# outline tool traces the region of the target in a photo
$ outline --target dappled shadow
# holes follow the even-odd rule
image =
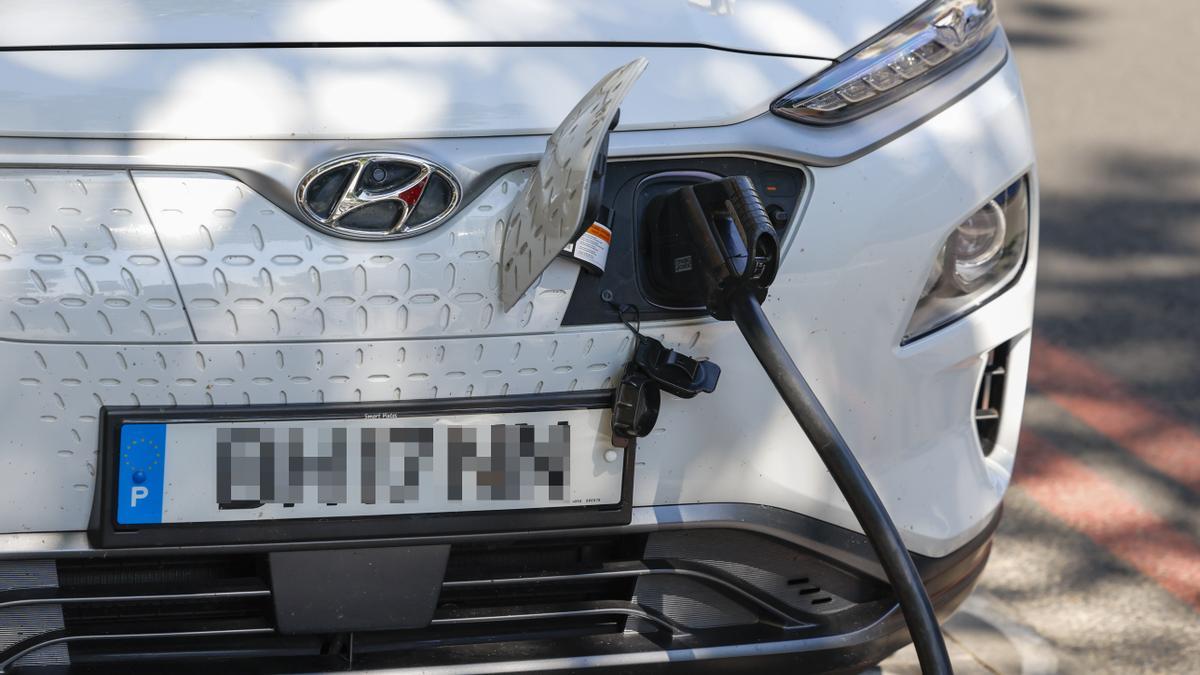
[[[1043,192],[1040,275],[1036,327],[1043,336],[1094,356],[1112,356],[1106,367],[1136,388],[1169,405],[1182,417],[1195,419],[1200,411],[1200,321],[1200,214],[1200,159],[1189,156],[1165,156],[1157,153],[1101,152],[1091,164],[1096,190],[1083,195]],[[1136,369],[1121,369],[1121,355],[1151,362]]]
[[[1038,440],[1083,462],[1089,469],[1120,483],[1121,489],[1148,496],[1146,506],[1153,509],[1155,515],[1173,529],[1200,537],[1200,520],[1197,515],[1200,504],[1200,496],[1176,479],[1145,463],[1113,440],[1100,434],[1060,409],[1034,391],[1030,396],[1023,426],[1035,433]],[[1025,480],[1054,479],[1058,474],[1047,471],[1046,464],[1038,455],[1039,443],[1022,443],[1015,465],[1016,485]],[[1132,537],[1142,533],[1132,527],[1125,534]],[[1152,430],[1143,430],[1148,435]]]
[[[1078,43],[1074,37],[1064,34],[1058,33],[1024,30],[1015,28],[1006,30],[1010,43],[1017,47],[1058,48],[1065,48],[1074,46]]]
[[[827,65],[825,60],[775,58],[705,49],[639,47],[664,42],[714,45],[755,52],[794,54],[811,52],[831,59],[881,28],[881,12],[817,12],[782,4],[737,5],[733,0],[695,0],[689,3],[527,3],[516,13],[508,3],[380,3],[361,21],[345,22],[339,2],[268,4],[254,10],[219,10],[206,22],[202,13],[184,6],[157,10],[127,2],[116,17],[94,9],[67,20],[54,12],[9,11],[0,24],[0,44],[119,44],[191,42],[289,44],[295,49],[165,49],[153,52],[115,49],[94,52],[8,51],[0,56],[0,112],[9,133],[205,138],[413,138],[491,134],[545,134],[552,130],[584,93],[608,71],[642,55],[652,57],[642,83],[625,102],[621,122],[625,129],[734,123],[760,113],[763,105]],[[81,32],[46,28],[61,23],[90,28]],[[599,43],[602,47],[566,47],[559,43]],[[335,50],[303,47],[315,43],[343,46]]]
[[[1006,514],[997,533],[991,560],[979,587],[1019,610],[1020,619],[1035,626],[1041,636],[1053,642],[1063,673],[1118,672],[1183,672],[1178,668],[1196,654],[1195,633],[1191,610],[1091,541],[1041,510],[1018,489],[1007,500]]]
[[[1006,3],[1001,10],[1010,42],[1018,48],[1062,49],[1077,45],[1079,40],[1078,24],[1091,18],[1095,10],[1059,0],[1033,0]]]
[[[1086,10],[1077,5],[1070,5],[1061,1],[1045,0],[1033,0],[1035,1],[1014,3],[1015,7],[1025,15],[1050,22],[1057,23],[1086,18],[1091,14],[1091,10]]]

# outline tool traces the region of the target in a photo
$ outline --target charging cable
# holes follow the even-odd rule
[[[772,327],[761,307],[778,266],[778,241],[756,189],[748,178],[740,176],[679,188],[665,211],[668,217],[682,217],[691,231],[697,267],[703,280],[709,314],[720,320],[733,320],[833,478],[862,527],[896,595],[924,673],[931,675],[952,675],[952,667],[932,603],[905,544],[865,472]]]

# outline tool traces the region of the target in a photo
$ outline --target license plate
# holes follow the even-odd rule
[[[116,421],[110,434],[110,509],[116,529],[178,526],[270,524],[277,521],[380,520],[387,518],[476,514],[506,517],[500,512],[572,510],[620,507],[625,496],[626,452],[611,445],[606,408],[558,403],[553,409],[481,410],[478,402],[447,413],[422,412],[422,408],[379,409],[283,413],[275,406],[264,419],[252,419],[252,409],[244,415],[178,415],[147,419],[144,411]]]

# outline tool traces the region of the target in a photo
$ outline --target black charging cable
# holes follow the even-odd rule
[[[772,327],[761,306],[778,268],[778,240],[754,185],[742,175],[677,189],[664,209],[664,217],[677,218],[689,228],[694,251],[688,261],[699,271],[710,315],[721,320],[733,320],[833,478],[862,527],[894,591],[909,630],[923,673],[930,675],[952,675],[953,670],[936,615],[921,578],[900,535],[865,472]]]
[[[895,593],[912,637],[923,674],[951,675],[952,667],[936,615],[918,572],[896,528],[874,488],[844,439],[799,370],[766,317],[757,299],[746,293],[730,298],[733,319],[779,393],[821,458],[866,534]]]

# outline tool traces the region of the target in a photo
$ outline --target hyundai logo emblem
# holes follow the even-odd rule
[[[442,167],[427,160],[401,154],[378,153],[353,155],[326,162],[311,171],[300,181],[295,198],[302,213],[317,229],[339,236],[356,239],[393,239],[411,236],[428,230],[447,220],[460,201],[460,189],[454,177]]]

